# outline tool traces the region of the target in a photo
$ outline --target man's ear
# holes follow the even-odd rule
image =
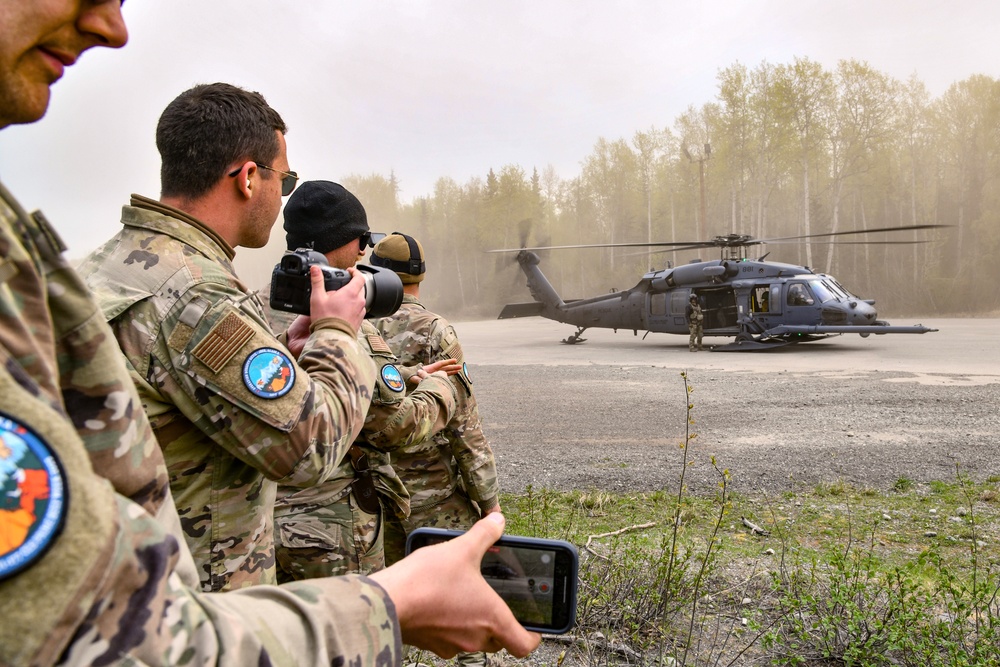
[[[255,176],[258,172],[257,164],[251,161],[246,161],[234,178],[234,184],[239,194],[246,199],[250,199],[253,194]]]

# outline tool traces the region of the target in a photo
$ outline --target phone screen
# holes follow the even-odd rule
[[[487,582],[507,604],[518,621],[527,628],[536,631],[556,634],[566,632],[571,628],[575,620],[577,569],[577,556],[575,548],[570,544],[562,541],[515,537],[504,537],[487,551],[481,565],[481,573]],[[408,551],[428,545],[446,541],[462,533],[432,529],[417,529],[408,540]]]

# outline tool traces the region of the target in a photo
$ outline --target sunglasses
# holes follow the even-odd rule
[[[281,195],[285,197],[289,196],[294,190],[297,184],[298,176],[296,172],[292,171],[287,171],[278,170],[274,168],[260,163],[256,163],[259,168],[275,172],[281,175]],[[241,167],[228,174],[231,178],[238,175],[242,168]]]
[[[359,237],[360,247],[362,248],[369,247],[374,248],[377,243],[386,237],[385,233],[366,231]]]

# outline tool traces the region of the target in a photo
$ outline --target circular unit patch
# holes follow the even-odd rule
[[[469,377],[468,367],[466,362],[463,362],[462,367],[462,372],[466,379],[468,380],[469,384],[472,384],[472,381],[470,375]]]
[[[0,415],[0,581],[31,566],[46,552],[62,529],[68,506],[68,491],[62,466],[55,453],[47,443],[26,427],[6,416]]]
[[[404,391],[404,384],[401,373],[395,365],[391,364],[387,364],[381,368],[381,377],[390,390],[398,393]]]
[[[243,365],[242,374],[245,385],[251,393],[261,398],[268,399],[276,399],[288,393],[294,384],[295,378],[295,367],[287,355],[277,349],[264,347],[255,350],[249,354]]]

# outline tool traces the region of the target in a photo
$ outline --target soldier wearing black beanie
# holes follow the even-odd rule
[[[366,212],[358,198],[339,184],[329,181],[318,180],[305,182],[293,192],[285,206],[283,227],[286,233],[287,250],[309,247],[323,254],[341,247],[360,237],[369,231]]]

